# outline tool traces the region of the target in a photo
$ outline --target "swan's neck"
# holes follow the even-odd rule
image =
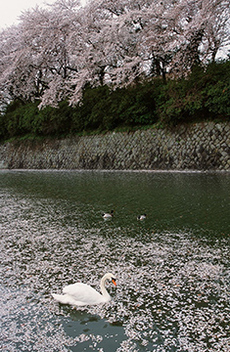
[[[105,287],[106,279],[106,277],[103,277],[101,280],[100,287],[103,297],[104,297],[109,300],[111,299],[111,298],[108,292]]]

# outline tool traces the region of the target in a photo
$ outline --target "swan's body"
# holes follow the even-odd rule
[[[103,213],[102,216],[104,219],[108,219],[113,217],[113,212],[114,212],[112,209],[110,213]]]
[[[90,286],[86,284],[82,283],[77,283],[69,285],[63,288],[63,295],[57,294],[52,294],[53,298],[59,302],[63,304],[68,304],[77,306],[92,305],[103,303],[107,302],[111,300],[111,298],[105,287],[106,280],[111,280],[116,287],[116,280],[113,274],[107,273],[102,277],[100,285],[102,295]]]
[[[146,214],[142,214],[144,215],[139,215],[137,218],[137,220],[144,220],[146,218]]]

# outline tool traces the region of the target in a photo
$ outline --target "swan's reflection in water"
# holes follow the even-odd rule
[[[86,312],[75,310],[69,311],[67,307],[63,308],[63,313],[70,316],[69,317],[68,321],[63,321],[63,326],[65,333],[69,336],[78,336],[79,342],[71,347],[71,351],[83,351],[88,349],[89,345],[93,346],[98,349],[101,347],[105,351],[109,351],[114,352],[118,349],[120,345],[126,338],[123,327],[108,323],[108,321],[99,317],[95,315],[91,315]]]

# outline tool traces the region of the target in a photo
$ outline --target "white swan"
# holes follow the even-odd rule
[[[113,216],[113,212],[114,212],[112,209],[110,213],[103,213],[102,216],[104,219],[112,218]]]
[[[63,304],[68,304],[77,306],[92,305],[103,303],[107,302],[111,300],[111,298],[105,287],[105,282],[110,279],[116,287],[116,280],[113,274],[107,273],[101,278],[100,286],[102,294],[98,292],[90,286],[86,284],[82,283],[77,283],[66,286],[63,289],[63,295],[57,294],[52,294],[53,298],[59,302]]]

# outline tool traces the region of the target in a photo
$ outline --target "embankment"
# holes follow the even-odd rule
[[[230,123],[201,123],[180,126],[174,129],[155,129],[141,130],[133,132],[113,132],[101,135],[79,136],[62,139],[28,140],[7,142],[0,145],[0,168],[5,169],[86,169],[133,170],[143,169],[150,170],[213,170],[230,171]]]

